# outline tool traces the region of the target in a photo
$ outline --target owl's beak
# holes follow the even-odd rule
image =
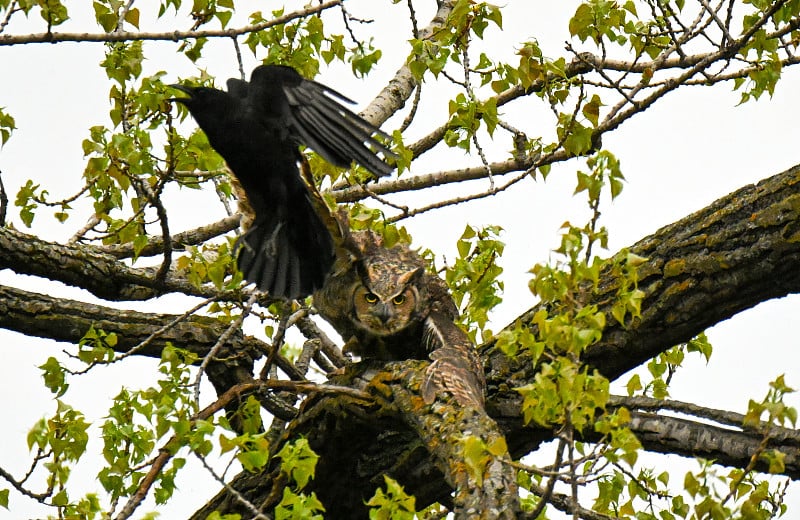
[[[379,303],[376,307],[375,312],[376,316],[381,320],[381,322],[385,324],[392,316],[392,310],[390,306],[384,303]]]

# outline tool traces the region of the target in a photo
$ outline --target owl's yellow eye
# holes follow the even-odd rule
[[[401,305],[406,302],[406,298],[403,294],[395,296],[392,300],[392,302],[396,305]]]
[[[373,293],[369,292],[364,294],[364,298],[367,303],[372,304],[377,303],[378,299],[377,295]]]

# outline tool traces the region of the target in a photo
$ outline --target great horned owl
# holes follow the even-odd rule
[[[443,280],[426,270],[424,260],[406,246],[398,244],[390,248],[383,247],[382,238],[370,231],[352,233],[348,241],[351,258],[337,266],[322,289],[314,293],[314,303],[320,314],[333,326],[346,342],[345,350],[364,358],[383,360],[432,359],[433,363],[427,370],[422,390],[425,401],[432,402],[438,390],[449,390],[462,405],[482,406],[485,382],[481,363],[469,338],[454,322],[459,313]]]

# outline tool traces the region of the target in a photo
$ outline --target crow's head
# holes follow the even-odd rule
[[[215,89],[207,87],[199,87],[187,86],[179,84],[171,84],[170,87],[178,90],[188,95],[188,97],[180,97],[170,98],[169,101],[181,103],[191,110],[194,108],[199,108],[205,105],[209,105],[213,103],[215,99],[220,97],[213,92],[220,92]]]
[[[180,97],[170,98],[169,101],[180,103],[186,107],[203,130],[208,134],[216,126],[221,126],[221,123],[239,108],[240,101],[224,91],[209,87],[200,86],[196,87],[174,84],[169,86],[189,95],[186,97]]]

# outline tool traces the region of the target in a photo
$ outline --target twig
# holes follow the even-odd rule
[[[34,499],[40,502],[42,502],[52,494],[52,491],[48,491],[41,493],[34,493],[24,487],[23,484],[24,480],[19,482],[9,473],[0,467],[0,476],[19,492],[24,495]]]
[[[548,164],[569,158],[569,155],[562,149],[547,155],[548,158],[536,158],[531,167],[521,173],[513,177],[504,184],[482,192],[438,202],[409,211],[404,214],[394,216],[385,220],[391,223],[423,213],[433,210],[459,204],[470,201],[493,196],[509,188],[529,175],[530,171],[543,165]],[[481,169],[485,174],[485,169]]]
[[[730,33],[725,23],[717,16],[717,12],[710,6],[707,0],[698,0],[699,4],[700,3],[722,32],[726,41],[720,47],[726,47],[725,43],[730,43],[734,41],[733,37]]]
[[[133,4],[136,0],[129,0],[122,10],[119,14],[117,25],[115,32],[122,32],[125,19]]]
[[[349,186],[331,190],[331,194],[337,203],[355,202],[373,196],[426,189],[469,180],[481,179],[486,177],[486,168],[482,165],[442,171],[427,174],[410,176],[384,181],[370,186],[368,191],[362,186]],[[526,171],[532,167],[537,167],[548,163],[540,163],[537,157],[527,157],[522,160],[515,158],[493,163],[489,165],[495,176],[520,171]]]
[[[168,222],[167,212],[160,198],[165,182],[160,179],[157,187],[154,191],[147,182],[135,182],[146,196],[149,202],[155,207],[162,233],[161,237],[162,243],[163,260],[155,276],[156,285],[163,285],[171,264],[172,252],[172,245]]]
[[[13,14],[22,10],[18,5],[18,0],[14,0],[11,5],[8,6],[6,16],[2,22],[0,22],[0,33],[2,33],[10,21]]]
[[[176,245],[193,245],[202,243],[210,239],[224,234],[237,228],[239,224],[240,216],[236,214],[207,225],[173,235],[169,240]],[[120,259],[131,257],[134,253],[134,249],[132,244],[118,244],[102,246],[98,246],[98,250]],[[151,237],[146,245],[139,253],[139,257],[145,257],[160,254],[163,249],[163,241],[162,237]]]
[[[98,213],[93,213],[89,218],[84,226],[78,230],[73,235],[67,242],[67,244],[75,244],[86,236],[86,234],[97,226],[101,221],[97,214]],[[132,243],[131,246],[132,249]]]
[[[200,366],[193,385],[194,391],[194,401],[199,410],[200,385],[203,375],[208,365],[215,357],[218,351],[224,346],[228,339],[235,331],[239,330],[244,320],[249,314],[252,306],[258,298],[258,291],[254,291],[245,305],[240,316],[233,320],[224,332],[220,336],[215,344],[204,358]]]
[[[364,48],[363,44],[355,35],[350,24],[350,20],[355,20],[349,13],[345,8],[344,4],[340,4],[340,9],[344,25],[353,43],[357,45],[359,52],[364,52]]]
[[[650,95],[629,108],[622,110],[625,101],[621,102],[612,109],[601,124],[597,126],[597,131],[604,132],[617,128],[620,124],[634,115],[647,109],[658,99],[681,86],[694,75],[699,73],[718,60],[733,55],[750,40],[755,33],[760,30],[771,18],[773,14],[785,4],[787,0],[779,0],[773,4],[762,15],[742,36],[723,49],[702,55],[703,57],[693,66],[680,75],[668,81],[660,88]],[[666,60],[667,52],[660,58],[653,61],[654,70],[659,70]],[[631,92],[631,96],[636,95],[639,86]],[[646,82],[642,79],[640,85],[643,89]],[[792,25],[800,22],[798,20],[786,25]],[[785,28],[773,34],[779,35]],[[676,41],[673,47],[680,44]]]
[[[115,520],[124,520],[130,517],[142,502],[158,476],[169,460],[177,450],[177,436],[173,436],[159,450],[159,454],[155,458],[147,474],[143,477],[134,493],[116,517]],[[206,420],[244,392],[257,385],[251,383],[236,385],[227,391],[215,401],[191,418],[191,428],[195,425],[197,420]]]
[[[216,472],[208,463],[205,457],[194,451],[194,455],[199,459],[206,470],[210,473],[213,478],[225,488],[226,492],[230,493],[234,498],[237,501],[250,511],[253,515],[252,520],[269,520],[269,518],[265,515],[253,504],[249,501],[234,488],[229,483],[225,482],[224,478],[216,473]]]
[[[231,37],[234,47],[236,56],[239,69],[240,77],[241,80],[244,81],[246,80],[244,69],[242,56],[237,36],[233,36]]]
[[[470,44],[470,33],[468,29],[465,34],[465,42],[461,50],[462,62],[464,77],[464,87],[473,104],[480,104],[472,87],[470,76],[469,46]],[[492,170],[486,157],[484,150],[477,137],[477,133],[472,132],[471,139],[478,153],[489,180],[489,191],[493,192],[495,188],[495,184]]]
[[[137,353],[146,347],[165,332],[173,327],[210,303],[217,300],[217,295],[204,300],[185,312],[154,332],[144,340],[130,349],[126,352],[106,362],[100,361],[94,361],[84,369],[79,371],[67,371],[72,375],[81,375],[86,373],[95,366],[100,365],[110,365],[118,362]]]
[[[540,496],[537,504],[533,511],[527,514],[527,516],[534,519],[538,517],[544,509],[544,507],[548,504],[554,490],[555,484],[558,479],[557,474],[550,477],[545,488]],[[566,442],[563,438],[560,437],[557,449],[556,458],[553,465],[556,469],[560,467]]]
[[[347,359],[342,353],[340,348],[319,328],[315,322],[306,316],[297,322],[298,328],[306,338],[314,340],[319,340],[320,344],[320,351],[337,367],[342,367],[347,363]],[[313,357],[316,359],[316,352]]]
[[[206,420],[222,409],[230,403],[244,394],[260,390],[288,390],[309,393],[331,394],[346,395],[359,400],[370,402],[373,398],[370,394],[352,388],[333,385],[321,385],[306,381],[302,382],[269,380],[271,381],[241,383],[232,387],[225,392],[215,401],[200,411],[190,419],[192,429],[198,420]],[[159,454],[155,458],[148,472],[142,479],[137,489],[114,520],[124,520],[130,517],[142,502],[153,485],[161,471],[172,457],[179,449],[177,436],[173,436],[159,450]]]
[[[0,46],[37,43],[86,42],[112,42],[146,40],[165,41],[172,41],[176,42],[187,39],[233,37],[260,31],[273,26],[282,25],[296,19],[318,13],[341,4],[342,0],[331,0],[317,5],[295,11],[262,23],[245,26],[237,29],[213,30],[200,30],[161,32],[133,32],[125,31],[109,33],[65,33],[51,32],[17,35],[0,35]]]
[[[61,206],[72,203],[89,190],[91,186],[91,183],[87,183],[75,194],[67,198],[52,202],[45,200],[38,196],[34,196],[31,198],[39,204],[50,207]]]
[[[267,358],[264,366],[261,371],[259,379],[263,380],[267,380],[274,361],[282,346],[284,341],[286,330],[290,327],[289,322],[293,317],[282,312],[282,314],[278,322],[278,327],[273,337],[273,338],[270,350],[267,354]]]

